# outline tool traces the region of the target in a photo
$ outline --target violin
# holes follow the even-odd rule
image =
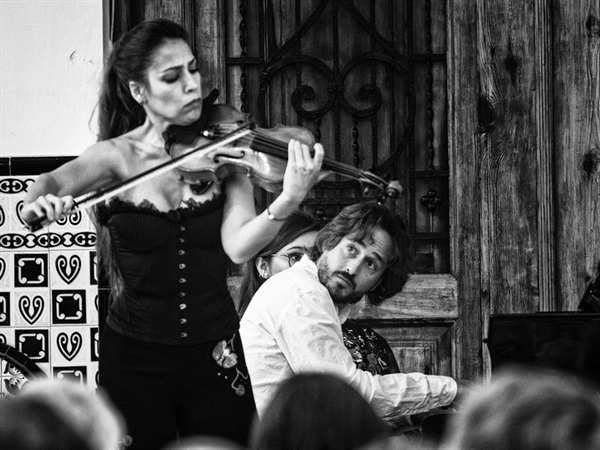
[[[279,125],[270,129],[259,128],[250,120],[250,116],[227,104],[213,104],[219,91],[215,90],[203,101],[203,111],[199,120],[188,126],[171,125],[164,131],[165,148],[171,159],[114,186],[74,198],[74,207],[66,215],[74,213],[80,209],[91,207],[168,171],[177,170],[181,179],[192,186],[193,192],[200,193],[214,182],[220,182],[232,175],[243,174],[249,177],[252,183],[270,192],[281,193],[287,161],[287,142],[293,138],[311,146],[316,142],[311,132],[303,127]],[[380,201],[398,197],[403,190],[397,181],[388,182],[369,172],[325,158],[321,169],[358,180],[366,194],[374,187],[380,194]],[[29,231],[37,231],[45,225],[45,217],[40,217],[25,225]]]
[[[311,147],[317,142],[310,131],[303,127],[278,125],[269,129],[257,127],[247,113],[243,113],[231,105],[223,104],[214,104],[209,107],[198,122],[188,126],[171,125],[163,134],[166,150],[174,159],[195,151],[213,139],[225,136],[248,125],[252,132],[237,140],[231,146],[221,146],[210,151],[203,150],[194,158],[177,167],[181,179],[193,185],[200,185],[214,181],[221,182],[230,175],[241,174],[248,176],[254,184],[272,193],[281,193],[284,175],[287,163],[287,144],[290,139],[296,139]],[[383,198],[389,197],[396,198],[401,194],[402,189],[397,181],[388,182],[369,172],[324,157],[322,171],[331,172],[357,180],[364,189],[366,196],[372,187]]]

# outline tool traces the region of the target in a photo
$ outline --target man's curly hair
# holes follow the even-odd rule
[[[403,219],[387,207],[379,204],[375,201],[366,201],[347,206],[322,229],[317,236],[315,244],[310,256],[313,261],[317,260],[325,250],[332,250],[345,236],[354,240],[361,240],[372,234],[374,228],[379,227],[391,236],[392,246],[389,259],[380,284],[366,295],[371,304],[377,305],[401,291],[409,277],[412,267],[411,239]]]

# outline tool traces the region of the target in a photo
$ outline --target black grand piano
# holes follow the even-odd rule
[[[489,320],[487,337],[483,341],[489,351],[491,366],[491,375],[506,367],[514,365],[555,369],[597,385],[600,392],[600,264],[595,279],[590,282],[576,310],[572,312],[542,312],[523,314],[491,314]],[[432,444],[439,444],[449,417],[448,413],[428,416],[423,422],[421,428],[421,436]]]
[[[490,316],[486,342],[490,355],[492,374],[505,366],[515,364],[547,368],[558,369],[597,384],[600,388],[600,276],[596,276],[595,280],[589,284],[575,312],[541,312],[529,314],[498,314]]]
[[[557,369],[600,385],[600,313],[591,313],[545,312],[547,313],[493,315],[490,317],[488,337],[486,341],[490,355],[492,370],[492,375],[500,369],[509,365],[533,366],[543,368]]]

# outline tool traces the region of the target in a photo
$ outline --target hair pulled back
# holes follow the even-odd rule
[[[154,19],[142,22],[121,37],[115,44],[105,64],[105,68],[98,106],[99,134],[99,140],[110,139],[131,130],[145,122],[145,111],[131,95],[128,82],[133,81],[143,83],[148,69],[152,62],[156,51],[167,39],[181,39],[188,43],[188,34],[185,29],[176,23],[166,19]]]
[[[142,22],[122,36],[115,44],[105,64],[104,76],[98,104],[98,119],[99,125],[98,140],[104,140],[119,136],[135,128],[143,123],[146,115],[142,106],[132,97],[129,87],[129,81],[145,83],[147,72],[159,47],[171,39],[182,40],[189,44],[188,34],[184,28],[174,22],[164,19],[155,19]],[[113,297],[118,298],[124,291],[122,276],[115,258],[109,233],[102,221],[98,219],[98,211],[97,206],[92,209],[97,231],[97,241],[96,246],[100,265],[108,278]]]
[[[322,227],[322,223],[314,216],[300,210],[296,210],[287,218],[274,238],[259,251],[256,256],[250,259],[245,265],[244,276],[240,285],[239,296],[238,315],[242,316],[249,304],[253,296],[264,281],[259,274],[255,263],[259,257],[266,257],[274,254],[299,237],[311,231],[317,231]]]

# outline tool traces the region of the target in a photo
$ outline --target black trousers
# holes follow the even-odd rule
[[[128,449],[159,449],[169,443],[186,436],[221,436],[247,446],[250,429],[255,415],[255,404],[238,333],[226,339],[228,346],[237,355],[237,364],[220,364],[213,356],[214,347],[222,340],[203,344],[183,347],[148,343],[123,336],[106,326],[101,338],[99,368],[99,383],[123,415],[127,425],[127,434],[133,439]]]

